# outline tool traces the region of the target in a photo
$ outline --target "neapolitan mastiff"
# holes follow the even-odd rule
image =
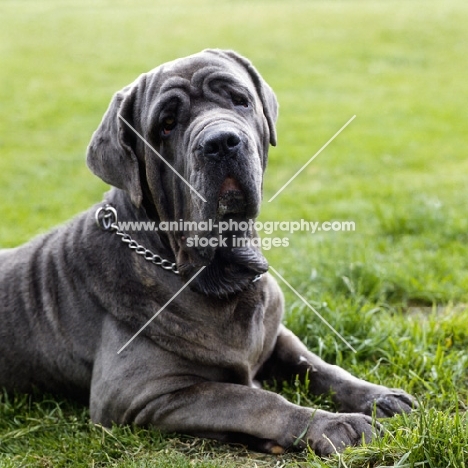
[[[262,181],[269,144],[276,145],[277,102],[274,94],[249,61],[231,51],[206,50],[198,54],[159,66],[116,94],[89,145],[87,159],[90,169],[113,187],[104,201],[66,224],[20,247],[0,252],[0,386],[23,393],[35,388],[89,399],[92,420],[105,425],[135,423],[165,430],[246,443],[258,450],[274,453],[311,446],[318,454],[329,454],[372,438],[375,428],[369,415],[388,416],[411,410],[414,401],[407,393],[362,381],[336,366],[329,365],[310,352],[293,333],[281,325],[284,299],[259,249],[252,245],[238,246],[233,243],[234,236],[254,239],[256,232],[234,230],[224,233],[227,246],[189,244],[196,234],[211,239],[219,237],[216,227],[209,232],[181,231],[138,231],[121,243],[123,232],[117,234],[116,215],[120,221],[211,221],[256,219],[262,198]],[[308,374],[312,394],[331,392],[342,414],[297,406],[277,394],[260,388],[257,382],[289,379]],[[193,280],[130,344],[118,352],[189,280]]]

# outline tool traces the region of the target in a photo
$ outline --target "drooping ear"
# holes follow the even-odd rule
[[[277,141],[276,132],[276,123],[278,115],[278,110],[279,106],[275,95],[272,89],[265,81],[249,60],[235,52],[230,50],[228,51],[221,51],[226,55],[240,64],[247,70],[253,81],[263,106],[265,116],[268,124],[270,136],[269,142],[272,146],[276,146]]]
[[[98,128],[94,133],[88,147],[87,156],[87,164],[91,171],[107,183],[113,186],[124,190],[129,194],[133,204],[139,207],[142,201],[142,193],[138,161],[133,149],[135,138],[133,131],[119,116],[120,115],[135,128],[133,114],[137,85],[133,84],[116,93],[113,98]]]

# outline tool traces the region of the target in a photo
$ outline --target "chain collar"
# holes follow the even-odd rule
[[[99,228],[105,231],[114,231],[129,248],[135,251],[136,254],[143,256],[144,259],[164,269],[172,272],[177,275],[179,274],[176,263],[173,263],[152,252],[136,242],[130,235],[125,233],[118,228],[117,222],[118,218],[116,209],[107,203],[106,205],[97,209],[95,215],[96,222]],[[258,274],[252,280],[252,284],[258,281],[262,278],[263,274]]]
[[[108,204],[103,207],[98,208],[95,214],[95,219],[98,226],[105,231],[114,231],[129,248],[135,251],[135,253],[142,256],[146,260],[164,269],[172,272],[178,275],[179,273],[176,263],[173,263],[152,252],[136,242],[130,235],[125,233],[118,228],[117,221],[117,212],[115,208]]]

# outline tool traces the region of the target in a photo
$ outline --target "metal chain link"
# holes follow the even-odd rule
[[[120,237],[122,242],[126,244],[132,250],[137,254],[143,256],[144,259],[164,269],[172,272],[178,275],[179,273],[176,263],[171,262],[154,253],[137,242],[128,234],[120,230],[119,229],[117,223],[117,212],[115,208],[108,204],[104,205],[106,206],[98,208],[95,214],[95,219],[98,226],[105,231],[113,231]]]

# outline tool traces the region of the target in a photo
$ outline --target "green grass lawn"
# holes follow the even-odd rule
[[[278,125],[279,145],[271,151],[265,184],[265,199],[261,220],[355,221],[355,232],[275,233],[275,237],[289,237],[289,247],[266,251],[270,263],[355,347],[355,354],[285,287],[287,324],[314,352],[370,381],[403,388],[418,397],[421,408],[410,415],[385,421],[386,435],[367,446],[348,450],[341,456],[322,461],[310,453],[267,456],[212,442],[128,427],[109,430],[91,424],[87,408],[49,396],[0,396],[0,467],[7,467],[320,467],[464,467],[468,465],[468,152],[468,3],[462,0],[436,0],[234,1],[221,0],[117,1],[2,0],[0,40],[0,247],[15,246],[67,219],[101,199],[106,187],[85,168],[85,149],[113,94],[140,74],[163,62],[210,47],[231,48],[249,57],[276,91],[281,107]],[[266,202],[354,114],[355,120],[271,203]],[[283,393],[298,404],[331,406],[327,400],[311,401],[306,386],[293,382]]]

